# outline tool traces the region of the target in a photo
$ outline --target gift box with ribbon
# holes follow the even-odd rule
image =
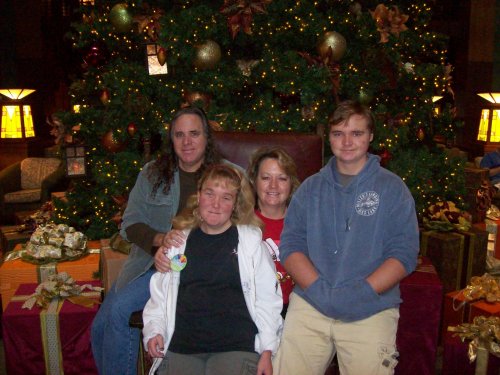
[[[113,250],[110,246],[110,242],[109,239],[102,239],[101,242],[101,258],[100,265],[102,281],[105,292],[109,291],[109,290],[118,276],[125,262],[128,257],[128,255],[118,251]]]
[[[500,317],[500,279],[487,274],[477,277],[473,277],[467,287],[461,290],[450,292],[445,295],[443,311],[442,338],[444,337],[450,326],[455,326],[464,323],[471,323],[475,317],[482,316],[495,316]]]
[[[91,305],[87,303],[76,304],[68,299],[53,298],[46,306],[45,310],[35,304],[31,309],[22,307],[35,292],[39,284],[33,283],[20,285],[2,315],[2,325],[7,373],[11,375],[40,374],[47,374],[54,375],[63,374],[96,375],[97,371],[92,355],[90,341],[90,327],[97,311],[101,293],[97,290],[83,291],[79,297],[86,300],[94,299],[96,303]],[[87,284],[93,287],[100,287],[100,281],[92,281],[76,282],[80,285]]]
[[[484,223],[480,223],[476,224],[479,229],[485,230],[489,233],[489,237],[488,248],[489,253],[495,257],[495,258],[500,259],[500,231],[498,227],[500,224],[500,219],[493,220],[486,217]]]
[[[398,364],[395,370],[395,375],[433,375],[435,370],[443,294],[443,287],[434,267],[428,258],[420,257],[415,271],[400,282],[401,297],[403,301],[399,308],[400,314],[397,335],[397,347],[400,355]]]
[[[485,272],[486,266],[487,247],[488,239],[488,232],[479,229],[474,225],[467,231],[448,231],[444,232],[432,230],[421,231],[420,246],[420,252],[422,256],[427,256],[435,267],[443,283],[443,289],[444,293],[453,291],[464,288],[472,276],[477,276],[481,275]]]
[[[12,256],[22,249],[22,245],[18,244],[14,249],[4,260],[0,267],[0,291],[2,299],[2,308],[5,310],[10,300],[19,286],[22,284],[33,283],[40,283],[46,280],[51,275],[62,272],[66,272],[72,276],[75,280],[80,281],[98,279],[99,275],[100,245],[100,241],[89,241],[87,244],[88,250],[88,254],[76,260],[43,264],[38,265],[27,262],[23,259]]]

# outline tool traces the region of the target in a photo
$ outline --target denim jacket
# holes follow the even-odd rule
[[[159,232],[165,233],[171,230],[172,220],[178,209],[180,193],[179,171],[175,172],[171,188],[167,194],[163,193],[164,184],[160,185],[155,195],[151,195],[153,186],[148,177],[148,170],[153,162],[149,162],[144,167],[139,174],[136,182],[129,196],[127,207],[124,214],[120,233],[123,238],[127,240],[126,228],[133,224],[140,223],[144,223]],[[119,289],[143,274],[154,264],[154,259],[152,255],[138,246],[133,244],[128,257],[116,281],[116,288]]]

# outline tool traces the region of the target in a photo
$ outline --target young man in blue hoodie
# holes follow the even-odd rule
[[[398,354],[395,346],[400,302],[399,281],[414,270],[419,249],[418,226],[414,201],[407,187],[399,177],[380,166],[379,157],[368,153],[369,144],[373,139],[374,118],[368,108],[356,102],[347,101],[340,104],[330,119],[329,130],[329,142],[334,156],[320,172],[306,180],[295,193],[287,212],[280,245],[280,256],[285,267],[296,283],[291,297],[280,348],[274,360],[274,373],[280,375],[323,375],[337,352],[340,373],[350,375],[393,374]]]

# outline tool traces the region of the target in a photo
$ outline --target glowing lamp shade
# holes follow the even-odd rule
[[[2,104],[0,126],[0,139],[20,139],[34,137],[35,135],[32,115],[30,105],[21,103],[20,100],[36,90],[22,89],[7,89],[5,90],[0,90],[0,94],[1,94],[11,99],[8,103]]]
[[[477,140],[485,142],[485,153],[500,147],[500,93],[480,93],[479,96],[489,101],[491,104],[484,106],[481,110],[481,114]]]

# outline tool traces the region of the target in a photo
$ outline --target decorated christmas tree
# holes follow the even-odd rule
[[[160,150],[173,113],[186,104],[204,107],[214,129],[232,131],[285,132],[322,132],[330,114],[340,100],[354,99],[370,106],[376,116],[376,131],[372,151],[380,155],[384,165],[402,177],[413,193],[419,214],[436,201],[452,200],[459,206],[463,204],[463,161],[448,158],[436,142],[452,142],[458,125],[453,115],[452,67],[446,62],[446,38],[429,30],[431,6],[429,1],[380,2],[376,1],[227,0],[215,1],[94,1],[84,1],[70,35],[74,48],[81,56],[81,70],[69,89],[72,102],[79,110],[56,114],[63,125],[67,145],[84,145],[87,167],[85,176],[74,180],[66,202],[57,202],[56,220],[75,226],[92,238],[108,236],[117,230],[115,217],[133,185],[139,169]],[[445,96],[439,108],[433,101],[434,96]]]

